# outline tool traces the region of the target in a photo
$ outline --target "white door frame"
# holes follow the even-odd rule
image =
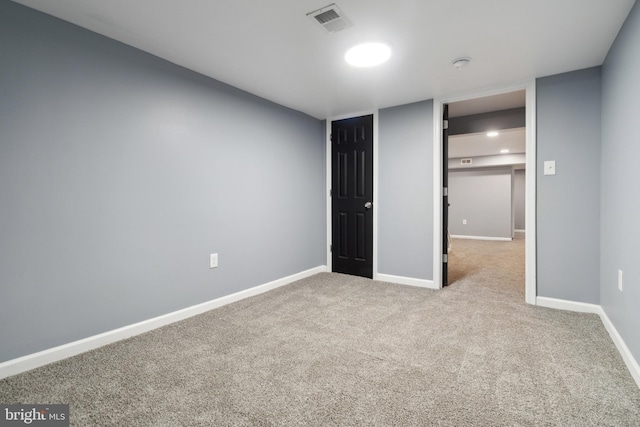
[[[526,176],[525,180],[526,196],[525,221],[526,234],[525,251],[525,301],[530,304],[536,305],[537,284],[536,237],[536,93],[535,80],[511,86],[479,91],[456,96],[438,98],[434,100],[433,116],[434,130],[434,165],[434,179],[433,204],[434,208],[433,251],[433,282],[438,288],[442,288],[442,159],[442,108],[443,104],[501,94],[525,89],[526,95]]]
[[[375,109],[326,118],[326,123],[326,221],[327,237],[326,244],[326,263],[328,272],[332,272],[332,254],[331,250],[332,238],[332,204],[330,192],[332,183],[332,161],[331,126],[334,121],[369,115],[373,115],[373,208],[373,279],[376,280],[378,276],[378,243],[377,239],[378,219],[378,147],[378,110]]]

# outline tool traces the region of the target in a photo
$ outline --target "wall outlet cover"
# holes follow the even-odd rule
[[[544,175],[555,175],[556,173],[556,162],[552,160],[553,161],[544,161]]]

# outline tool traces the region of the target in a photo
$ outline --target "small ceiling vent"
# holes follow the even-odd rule
[[[342,11],[334,4],[322,8],[313,12],[307,14],[307,16],[319,24],[327,31],[330,33],[334,33],[343,30],[352,26],[352,24],[346,17]]]
[[[461,164],[464,165],[471,165],[472,163],[472,158],[464,158],[462,159],[461,160]]]

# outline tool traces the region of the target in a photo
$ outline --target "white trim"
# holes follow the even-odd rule
[[[378,124],[379,110],[375,109],[348,114],[330,117],[326,119],[326,225],[327,235],[326,252],[327,260],[326,258],[327,271],[332,272],[332,254],[330,249],[332,242],[332,203],[330,194],[332,181],[331,132],[331,126],[333,121],[346,119],[369,115],[373,115],[373,131],[374,135],[373,142],[373,239],[373,279],[377,279],[378,257],[378,199]]]
[[[442,122],[441,118],[443,104],[489,96],[521,90],[526,90],[526,169],[533,173],[527,173],[525,183],[526,193],[525,227],[528,231],[525,246],[525,301],[530,304],[536,304],[536,293],[537,281],[536,270],[537,266],[536,255],[536,173],[536,91],[535,80],[517,84],[512,86],[485,90],[452,97],[434,99],[433,118],[434,129],[433,138],[434,153],[433,160],[433,195],[434,217],[433,240],[433,283],[440,288],[442,287],[442,188]]]
[[[326,259],[327,271],[332,271],[332,254],[331,250],[332,240],[332,200],[331,196],[332,174],[332,163],[331,150],[332,146],[331,139],[331,129],[332,121],[337,119],[326,119],[326,157],[325,161],[326,165],[326,173],[325,171],[326,179]]]
[[[599,314],[600,307],[599,305],[572,301],[552,298],[544,297],[536,297],[536,305],[543,307],[563,310],[576,312],[587,313],[594,313]]]
[[[451,235],[451,238],[463,239],[472,240],[477,240],[498,241],[512,241],[513,239],[509,237],[496,237],[480,236],[458,235]]]
[[[525,176],[525,229],[528,231],[525,243],[525,301],[530,304],[536,304],[537,286],[537,235],[536,231],[537,215],[537,193],[536,184],[537,168],[536,163],[537,149],[536,134],[537,122],[536,111],[537,107],[536,96],[536,83],[533,79],[526,87],[526,170],[528,171]]]
[[[443,134],[442,123],[443,105],[445,101],[441,100],[434,100],[433,109],[433,144],[434,152],[433,157],[434,161],[433,168],[433,181],[434,185],[433,192],[433,206],[434,206],[433,219],[433,281],[438,290],[442,288],[442,257],[443,251],[442,242],[443,238],[442,233],[443,224],[442,205],[442,190],[443,186],[442,177],[442,142]]]
[[[374,135],[373,146],[373,186],[374,184],[373,193],[373,258],[372,273],[373,279],[377,279],[378,273],[378,212],[379,196],[378,189],[379,185],[378,164],[379,157],[378,156],[379,132],[379,110],[375,110],[373,114],[373,131]]]
[[[86,338],[7,361],[0,363],[0,379],[4,378],[82,353],[112,343],[159,328],[164,326],[246,298],[251,297],[328,270],[326,266],[319,266],[314,268],[248,289],[163,315]]]
[[[511,180],[510,184],[511,190],[510,194],[511,214],[511,238],[515,237],[515,231],[516,212],[515,214],[516,209],[516,205],[514,201],[515,197],[515,170],[513,167],[511,170]],[[526,161],[526,156],[525,159]]]
[[[433,281],[422,279],[391,275],[379,273],[378,272],[376,280],[386,282],[398,284],[418,287],[430,289],[439,289],[434,283]]]
[[[523,229],[514,229],[514,232],[517,233],[525,233],[527,232]]]
[[[603,309],[600,307],[599,313],[604,325],[617,348],[631,374],[640,389],[640,366],[628,347]]]
[[[544,297],[536,297],[536,303],[538,306],[584,313],[594,313],[599,315],[604,326],[623,359],[629,371],[639,388],[640,388],[640,366],[628,347],[609,318],[604,310],[600,305],[577,302]]]

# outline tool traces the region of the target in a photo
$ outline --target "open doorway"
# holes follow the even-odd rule
[[[524,90],[456,102],[448,104],[447,164],[442,169],[448,174],[443,180],[448,183],[448,256],[448,285],[453,285],[475,270],[472,261],[478,258],[474,252],[496,251],[498,245],[505,254],[511,251],[524,254],[524,236],[525,188],[523,179],[526,168],[526,94]],[[520,258],[514,254],[511,261],[518,264],[511,267],[524,269],[524,257]],[[469,242],[469,240],[504,243],[495,243]],[[524,290],[524,282],[518,285]],[[506,244],[516,239],[515,244]]]
[[[437,100],[433,113],[439,117],[447,110],[448,119],[440,129],[436,129],[435,137],[442,137],[448,134],[451,142],[446,148],[444,140],[437,156],[441,159],[438,184],[447,183],[447,188],[442,187],[442,194],[447,196],[450,210],[445,219],[442,213],[435,235],[444,237],[450,231],[454,251],[456,239],[498,242],[520,240],[523,253],[525,232],[533,234],[531,242],[526,241],[526,286],[525,301],[535,304],[535,181],[535,82],[522,87],[447,100]],[[434,279],[442,285],[449,265],[444,262],[439,265],[437,259],[434,263]],[[442,261],[448,261],[447,239],[441,240]],[[439,198],[435,211],[443,212],[444,198]],[[457,277],[453,269],[449,282],[454,283]],[[532,169],[531,176],[526,176],[526,166]],[[442,228],[448,218],[449,228]]]

